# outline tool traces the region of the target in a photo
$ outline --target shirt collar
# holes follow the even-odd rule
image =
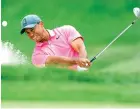
[[[50,37],[54,37],[55,36],[55,32],[52,30],[47,29],[48,33],[49,31]]]
[[[52,30],[47,29],[48,33],[49,31],[50,38],[54,37],[55,36],[55,32]],[[42,46],[42,45],[47,43],[47,41],[43,42],[36,42],[36,46]]]

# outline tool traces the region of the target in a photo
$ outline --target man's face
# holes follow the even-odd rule
[[[42,42],[46,40],[45,38],[46,38],[44,34],[45,32],[45,28],[44,30],[43,24],[41,21],[39,24],[35,24],[37,25],[33,28],[29,28],[25,29],[25,33],[26,33],[28,37],[36,42]]]

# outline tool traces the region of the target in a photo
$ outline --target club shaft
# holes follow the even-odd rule
[[[111,44],[115,41],[126,31],[137,21],[135,19],[131,24],[124,29],[121,33],[110,42],[105,48],[94,57],[89,61],[92,62],[100,56]]]

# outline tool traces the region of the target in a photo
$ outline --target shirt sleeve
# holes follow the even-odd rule
[[[65,35],[66,35],[67,38],[69,43],[70,43],[74,40],[80,37],[80,39],[81,37],[83,41],[83,37],[81,35],[73,26],[69,25],[65,25],[64,27],[63,25],[63,30]]]
[[[38,67],[45,67],[45,63],[47,59],[47,58],[49,55],[42,52],[36,52],[38,53],[34,52],[32,56],[32,64]]]

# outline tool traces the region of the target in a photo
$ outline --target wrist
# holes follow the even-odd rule
[[[72,64],[75,64],[73,65],[78,64],[78,60],[80,59],[76,58],[73,58],[72,60]]]

